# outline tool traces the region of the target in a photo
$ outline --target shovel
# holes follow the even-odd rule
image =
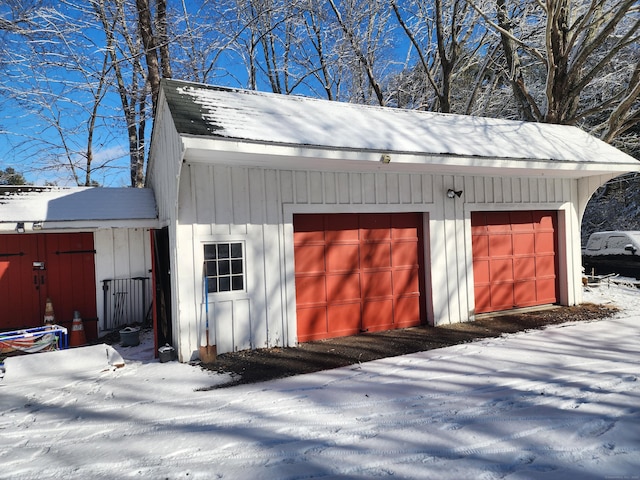
[[[216,345],[209,345],[209,319],[208,296],[208,279],[206,275],[206,271],[204,271],[203,280],[203,300],[205,303],[205,329],[206,345],[199,345],[199,355],[201,362],[206,364],[216,362],[217,350]]]

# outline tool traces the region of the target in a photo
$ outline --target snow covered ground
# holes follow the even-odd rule
[[[208,391],[197,390],[229,380],[224,376],[175,362],[159,364],[146,337],[140,347],[118,348],[127,366],[101,370],[86,361],[86,368],[64,369],[54,376],[51,365],[39,371],[15,371],[11,381],[0,382],[0,478],[15,479],[74,478],[253,479],[354,478],[385,477],[427,479],[601,479],[640,478],[640,289],[603,285],[586,294],[586,300],[619,304],[626,309],[613,319],[555,327],[348,367],[263,383]],[[71,361],[83,365],[82,348],[67,352],[61,367]],[[26,378],[15,381],[19,372]]]

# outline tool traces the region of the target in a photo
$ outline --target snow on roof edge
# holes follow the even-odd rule
[[[153,193],[150,189],[118,188],[88,187],[54,187],[21,186],[17,187],[0,187],[0,222],[62,222],[87,221],[110,222],[128,220],[152,220],[157,218],[157,210]]]

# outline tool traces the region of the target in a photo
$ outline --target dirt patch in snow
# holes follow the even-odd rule
[[[570,322],[593,321],[610,317],[618,311],[617,307],[587,303],[571,307],[558,307],[522,313],[500,314],[482,317],[476,321],[436,327],[424,326],[309,342],[292,348],[276,348],[249,350],[219,355],[215,363],[202,365],[206,368],[222,373],[231,373],[233,382],[213,388],[222,388],[240,384],[253,383],[351,365],[383,358],[430,350],[469,342],[479,339],[493,337]]]

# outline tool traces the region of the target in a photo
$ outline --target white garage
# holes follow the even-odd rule
[[[574,305],[581,301],[580,221],[592,192],[606,181],[625,172],[640,170],[637,160],[573,127],[363,106],[165,80],[163,84],[152,139],[147,179],[155,194],[165,247],[156,253],[166,266],[165,314],[182,362],[197,357],[208,317],[211,343],[221,352],[276,346],[294,346],[301,341],[414,325],[436,325],[473,320],[478,313],[549,304]]]

